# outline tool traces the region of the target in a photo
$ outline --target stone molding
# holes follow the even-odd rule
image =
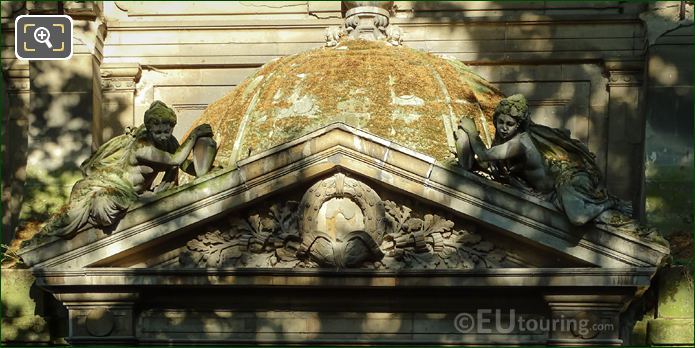
[[[375,309],[386,303],[393,305],[391,298],[405,293],[420,294],[414,298],[407,298],[417,306],[425,298],[432,304],[438,302],[472,303],[474,307],[453,307],[433,309],[435,316],[417,319],[421,325],[438,325],[450,330],[454,314],[486,307],[480,303],[493,304],[488,300],[498,301],[499,294],[519,291],[521,297],[504,302],[524,308],[523,301],[546,301],[550,307],[550,313],[541,307],[532,315],[555,318],[573,318],[587,313],[602,320],[618,320],[617,312],[634,293],[640,293],[649,286],[656,268],[523,268],[456,270],[407,270],[393,271],[354,269],[299,270],[295,269],[230,269],[226,268],[176,269],[97,267],[78,270],[34,270],[38,285],[51,292],[69,308],[70,335],[67,339],[72,344],[132,344],[154,342],[184,343],[176,333],[194,333],[203,328],[185,325],[178,329],[158,331],[161,335],[153,337],[147,333],[158,328],[155,322],[144,323],[143,319],[163,318],[165,323],[177,311],[186,317],[220,319],[219,313],[234,311],[264,318],[267,311],[233,307],[260,300],[254,292],[263,292],[263,308],[279,303],[300,306],[286,318],[301,322],[303,313],[320,303],[346,303],[345,299],[333,297],[336,291],[356,292],[354,300],[364,299],[363,294],[378,293],[382,296],[352,304]],[[538,337],[526,337],[524,342],[587,345],[617,344],[621,340],[605,337],[573,337],[565,339],[566,332],[551,332]],[[239,342],[245,340],[244,332],[231,331],[222,337],[215,336],[193,337],[207,342],[219,338],[219,343]],[[375,331],[369,339],[390,342],[397,339],[388,332]],[[459,333],[452,342],[470,342],[491,337],[464,336]],[[298,342],[309,342],[320,330],[313,328],[310,335],[293,338]],[[412,333],[420,334],[419,341],[429,342],[422,329],[412,328]],[[500,342],[514,343],[519,337],[499,337]],[[224,299],[226,293],[237,293],[244,298]],[[200,303],[214,304],[212,309],[196,308]],[[190,301],[181,302],[178,296],[191,296]],[[315,294],[302,297],[287,297],[299,293]],[[386,319],[398,322],[398,318],[386,313]],[[239,320],[225,314],[221,320]],[[448,295],[441,296],[441,289],[449,289]],[[618,330],[613,330],[607,335],[617,335]],[[430,339],[442,339],[440,333]],[[430,290],[440,295],[435,299]],[[413,309],[409,307],[403,311],[410,313]]]
[[[126,63],[114,63],[110,64],[106,63],[100,67],[101,85],[103,91],[123,90],[128,91],[134,91],[142,73],[142,69],[139,63],[134,63],[130,64]]]
[[[29,69],[29,65],[27,61],[23,63],[18,60],[14,60],[13,63],[6,68],[3,68],[3,70],[6,74],[7,78],[7,89],[9,93],[27,92],[30,90]]]
[[[606,59],[604,62],[604,68],[607,76],[608,87],[638,87],[642,86],[644,78],[644,61],[637,59],[621,59]]]
[[[632,296],[614,294],[598,293],[589,294],[583,293],[574,293],[570,292],[565,293],[549,294],[543,296],[551,310],[552,319],[559,320],[566,318],[573,318],[583,320],[588,324],[583,329],[578,326],[570,330],[559,330],[551,331],[548,345],[586,345],[609,346],[621,346],[623,342],[620,338],[620,314],[627,306]]]
[[[63,286],[74,286],[92,290],[97,293],[100,287],[126,286],[141,289],[150,287],[179,286],[202,288],[268,286],[280,288],[315,286],[329,286],[354,288],[411,287],[434,286],[479,287],[545,287],[590,289],[597,287],[629,288],[646,289],[649,285],[656,268],[511,268],[458,270],[401,270],[397,272],[381,270],[351,269],[303,269],[244,269],[222,268],[192,269],[171,269],[95,267],[78,270],[34,270],[33,274],[37,277],[37,284],[52,291],[63,292]],[[60,297],[61,301],[68,301],[69,297]],[[99,296],[88,293],[83,296]]]
[[[140,295],[136,292],[57,292],[53,295],[66,306],[68,310],[70,334],[67,340],[72,344],[106,344],[131,344],[136,342],[134,322],[134,306]]]
[[[393,2],[389,1],[382,2],[377,6],[368,6],[376,4],[372,2],[357,2],[345,2],[348,8],[345,14],[345,28],[349,37],[355,39],[378,40],[386,38],[386,29],[389,25],[389,20],[390,14],[388,9],[393,6]]]
[[[20,255],[28,265],[39,268],[81,268],[107,259],[145,243],[174,234],[187,226],[212,219],[241,205],[260,200],[278,190],[334,171],[338,169],[356,173],[398,190],[408,189],[409,194],[435,205],[443,206],[476,222],[491,226],[512,236],[547,247],[586,263],[601,267],[652,267],[660,265],[668,253],[668,247],[657,245],[619,231],[608,231],[589,227],[578,230],[571,226],[564,215],[549,203],[457,169],[439,166],[433,159],[343,124],[338,123],[239,162],[237,168],[214,172],[192,183],[164,193],[131,208],[114,232],[108,235],[100,230],[86,230],[70,240],[52,239],[22,250]]]
[[[64,1],[63,6],[65,14],[69,15],[74,18],[80,17],[87,18],[96,18],[101,14],[100,1]]]

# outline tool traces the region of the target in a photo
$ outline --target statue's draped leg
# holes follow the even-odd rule
[[[596,218],[601,213],[615,205],[615,201],[602,189],[598,187],[598,185],[588,172],[580,171],[574,171],[567,180],[557,185],[556,190],[556,205],[565,212],[572,224],[577,225],[582,225]]]
[[[62,208],[60,212],[53,217],[43,229],[42,234],[71,238],[75,233],[84,228],[93,226],[102,228],[110,226],[117,222],[127,210],[131,203],[137,199],[137,195],[131,185],[126,181],[122,172],[101,172],[81,180],[76,183],[72,190],[68,204]]]

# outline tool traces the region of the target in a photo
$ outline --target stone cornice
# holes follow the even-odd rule
[[[660,265],[668,251],[667,247],[643,241],[625,233],[601,230],[588,226],[578,229],[570,225],[565,216],[549,203],[455,168],[446,168],[437,164],[430,158],[369,134],[342,124],[336,124],[239,162],[236,168],[211,173],[192,183],[164,193],[131,208],[114,232],[108,235],[100,230],[93,229],[81,232],[71,240],[53,239],[21,251],[21,256],[27,264],[39,268],[80,269],[142,246],[176,236],[194,226],[208,221],[239,207],[262,201],[266,196],[335,171],[340,170],[371,179],[395,190],[451,211],[526,242],[546,247],[566,255],[580,264],[587,264],[603,267],[652,267]]]
[[[33,273],[39,280],[38,285],[49,288],[59,288],[63,286],[111,286],[115,285],[145,287],[174,286],[201,287],[247,287],[251,286],[268,287],[338,286],[343,287],[421,287],[441,286],[480,287],[496,286],[503,287],[576,287],[581,288],[606,287],[632,287],[647,288],[656,268],[515,268],[455,271],[451,270],[423,271],[401,270],[396,272],[356,269],[327,270],[229,269],[151,269],[114,268],[90,268],[78,271],[50,270],[37,270]]]

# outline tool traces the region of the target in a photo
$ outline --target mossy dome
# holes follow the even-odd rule
[[[440,160],[445,161],[452,159],[453,135],[461,117],[469,117],[475,121],[484,141],[489,142],[494,135],[492,116],[495,105],[503,97],[501,92],[460,62],[402,46],[392,46],[383,41],[348,39],[333,47],[320,48],[270,61],[224,97],[210,105],[191,127],[208,122],[212,127],[219,147],[217,159],[219,165],[226,166],[334,123],[341,122]]]

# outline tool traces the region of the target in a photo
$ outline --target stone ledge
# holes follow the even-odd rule
[[[237,287],[260,286],[287,287],[299,286],[377,287],[448,287],[452,286],[467,287],[570,287],[589,288],[598,287],[648,287],[655,268],[558,268],[517,268],[458,271],[458,270],[417,271],[401,270],[396,272],[386,271],[355,269],[286,270],[278,269],[140,269],[107,267],[109,268],[90,268],[79,271],[59,270],[38,270],[34,272],[38,279],[38,284],[44,287],[83,286],[137,286],[141,287],[160,286],[210,287],[229,286]]]

